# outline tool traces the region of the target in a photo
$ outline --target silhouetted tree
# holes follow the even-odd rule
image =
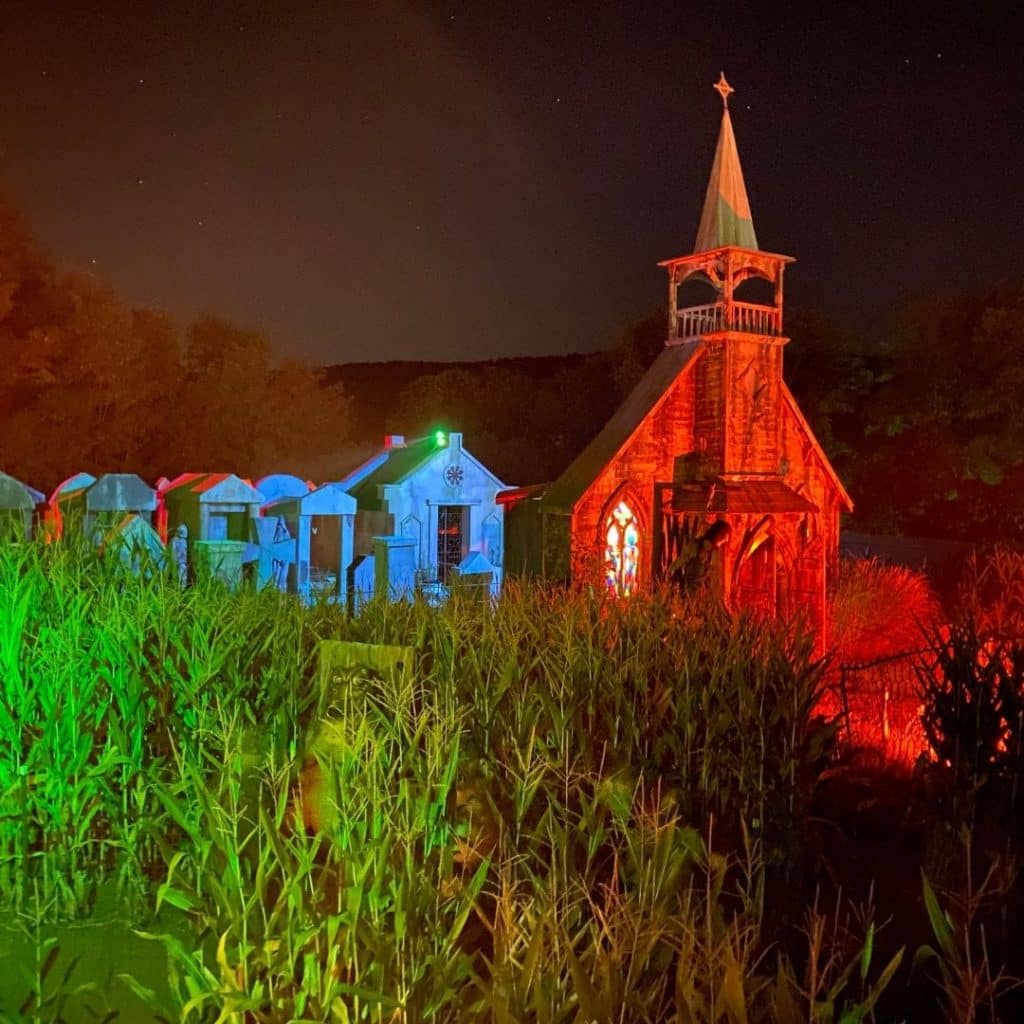
[[[59,274],[40,251],[12,208],[0,201],[0,356],[5,371],[0,376],[0,468],[45,489],[74,472],[136,471],[149,479],[186,470],[226,469],[253,476],[276,468],[301,473],[326,464],[332,449],[347,439],[350,406],[340,385],[323,388],[320,370],[295,363],[275,363],[265,337],[209,316],[189,327],[183,345],[179,327],[166,315],[127,306],[91,277]]]

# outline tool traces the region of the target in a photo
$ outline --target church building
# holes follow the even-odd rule
[[[611,419],[560,478],[545,487],[523,489],[503,494],[508,526],[507,570],[539,574],[550,579],[602,585],[624,598],[667,579],[684,584],[706,579],[729,610],[749,609],[768,617],[802,615],[822,643],[826,634],[826,588],[838,562],[839,514],[852,511],[852,503],[783,379],[783,273],[793,259],[758,248],[728,107],[730,88],[723,75],[716,85],[724,104],[720,133],[693,253],[661,262],[668,275],[668,333],[665,348]]]

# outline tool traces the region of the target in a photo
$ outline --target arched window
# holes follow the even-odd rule
[[[623,597],[630,597],[636,591],[640,552],[640,534],[639,525],[632,509],[625,501],[620,500],[607,516],[604,527],[606,582],[610,590]]]

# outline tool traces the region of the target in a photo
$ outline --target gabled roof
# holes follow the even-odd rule
[[[341,483],[356,500],[360,510],[382,510],[384,506],[382,487],[400,484],[410,477],[439,455],[456,450],[450,443],[451,438],[456,435],[448,435],[449,442],[438,443],[437,435],[430,435],[404,445],[392,447],[375,456]],[[458,451],[464,462],[476,467],[481,473],[493,481],[498,491],[508,487],[462,445],[460,439]]]
[[[101,511],[154,511],[157,504],[156,491],[136,474],[128,473],[108,473],[102,475],[81,492],[61,493],[59,500],[74,498],[80,493],[84,493],[86,506],[90,512]]]
[[[390,450],[386,448],[363,462],[338,481],[339,485],[350,491],[387,460]]]
[[[666,398],[672,384],[684,370],[691,366],[703,348],[703,341],[666,346],[629,395],[598,434],[557,480],[549,488],[541,501],[545,511],[569,514],[591,484],[624,447],[649,414]]]
[[[263,504],[264,496],[247,481],[229,473],[183,473],[170,482],[163,491],[165,499],[180,500],[187,495],[195,495],[200,504],[231,503]]]
[[[439,451],[444,449],[439,447],[434,436],[430,435],[405,445],[389,449],[369,461],[374,464],[370,472],[360,477],[356,471],[357,482],[347,488],[349,493],[355,498],[360,509],[379,510],[383,507],[380,487],[400,483],[427,462]]]
[[[703,343],[699,341],[666,347],[605,426],[561,476],[548,487],[541,500],[544,512],[571,514],[575,505],[604,469],[615,459],[647,417],[657,409],[680,374],[692,366],[703,349]],[[845,511],[852,512],[853,502],[809,426],[787,385],[782,381],[782,397],[813,449],[823,469],[836,488]],[[779,511],[797,511],[814,507],[781,483],[786,493],[759,491],[759,497]],[[745,481],[742,496],[731,481],[729,494],[734,495],[733,506],[724,510],[734,511],[754,493],[752,481]],[[511,504],[534,493],[521,489],[503,495],[504,503]],[[727,500],[724,490],[717,500]]]
[[[823,468],[839,493],[840,498],[846,512],[852,512],[854,507],[852,499],[846,490],[813,432],[784,379],[782,385],[782,397],[809,441]]]

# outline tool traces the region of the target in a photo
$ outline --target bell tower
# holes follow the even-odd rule
[[[782,350],[788,340],[783,334],[783,271],[793,258],[759,250],[728,107],[728,97],[733,91],[722,73],[715,87],[724,102],[721,127],[693,254],[661,262],[669,274],[669,328],[666,345],[701,345],[705,349],[697,365],[694,423],[699,475],[704,478],[740,479],[781,476],[780,412],[782,405]],[[745,301],[741,286],[752,279],[767,282],[772,296],[769,301]],[[696,305],[680,304],[680,286],[696,282],[703,284],[707,300]]]

